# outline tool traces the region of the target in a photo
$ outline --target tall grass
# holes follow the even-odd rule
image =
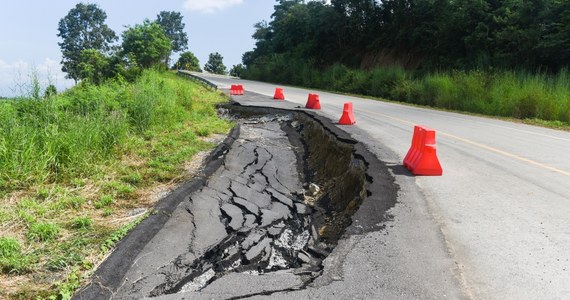
[[[277,56],[272,60],[265,62],[263,68],[251,67],[245,73],[246,78],[293,84],[316,88],[385,98],[410,103],[496,116],[512,117],[522,119],[539,119],[551,121],[570,122],[570,76],[567,70],[563,70],[557,74],[533,73],[522,71],[449,71],[422,73],[405,70],[399,67],[377,68],[370,70],[353,70],[341,65],[334,65],[324,70],[318,70],[305,63],[293,60],[288,62],[283,56]]]
[[[63,94],[45,99],[20,99],[0,101],[0,189],[9,190],[38,183],[59,181],[89,174],[94,171],[93,166],[118,154],[130,135],[143,135],[147,131],[156,126],[167,129],[188,118],[192,112],[192,101],[188,87],[182,87],[180,81],[171,79],[154,71],[147,71],[133,85],[118,81],[110,82],[101,86],[81,85]]]

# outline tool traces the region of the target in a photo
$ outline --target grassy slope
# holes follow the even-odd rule
[[[226,133],[231,126],[229,122],[219,119],[215,112],[215,104],[225,100],[223,96],[169,73],[147,71],[136,83],[111,82],[101,86],[79,86],[58,96],[44,100],[23,99],[0,102],[0,298],[8,297],[31,298],[55,295],[65,298],[105,256],[120,237],[154,204],[156,188],[172,186],[186,178],[185,166],[198,151],[210,149],[213,145],[201,139],[213,133]]]

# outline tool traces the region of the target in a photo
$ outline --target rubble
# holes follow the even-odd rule
[[[319,186],[314,183],[311,183],[309,186],[309,193],[308,195],[312,197],[316,197],[319,194],[320,190]]]

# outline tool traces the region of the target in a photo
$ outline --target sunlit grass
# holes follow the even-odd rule
[[[213,145],[199,138],[215,133],[227,133],[231,126],[229,122],[218,118],[214,106],[226,98],[170,73],[147,71],[134,83],[112,81],[100,86],[80,85],[62,94],[46,99],[0,100],[0,298],[46,298],[55,293],[64,298],[73,291],[114,245],[121,238],[147,213],[157,199],[154,194],[157,187],[172,186],[188,178],[184,165],[198,152],[210,149]]]
[[[354,70],[338,64],[323,70],[314,69],[304,62],[296,60],[289,60],[276,55],[272,60],[268,60],[263,66],[253,66],[245,72],[246,78],[285,83],[345,93],[369,96],[446,109],[494,116],[507,117],[523,120],[543,120],[542,124],[555,124],[553,122],[562,122],[567,127],[570,121],[570,77],[567,70],[562,70],[558,74],[534,73],[523,71],[481,71],[477,70],[465,71],[417,72],[405,70],[399,67],[380,67],[369,70]]]

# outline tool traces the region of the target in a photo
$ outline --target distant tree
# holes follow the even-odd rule
[[[185,25],[182,21],[183,18],[180,12],[174,12],[162,11],[157,15],[157,19],[156,21],[162,28],[167,37],[171,40],[171,52],[180,52],[188,48],[188,38],[186,33],[184,30]],[[166,62],[168,65],[168,60],[170,56],[170,52]]]
[[[106,79],[111,76],[109,68],[110,66],[110,60],[103,54],[99,51],[92,49],[82,50],[79,61],[80,78],[89,82],[97,85],[101,83]]]
[[[44,99],[47,99],[56,95],[57,95],[57,91],[56,87],[52,84],[50,84],[46,89],[44,93]]]
[[[157,23],[145,20],[143,24],[128,28],[122,35],[123,41],[122,45],[123,53],[136,63],[138,65],[144,68],[156,67],[162,65],[166,57],[170,54],[171,48],[171,42],[164,32],[161,26]]]
[[[546,31],[541,41],[538,46],[538,48],[543,59],[552,69],[567,68],[570,66],[570,1],[560,1],[553,4],[548,16],[550,21],[545,22]]]
[[[79,58],[83,50],[92,49],[105,52],[110,50],[110,44],[117,39],[115,32],[108,27],[105,23],[107,17],[106,13],[95,4],[90,4],[78,3],[66,16],[59,21],[58,32],[58,37],[62,38],[62,42],[58,43],[62,52],[62,71],[67,73],[66,77],[75,80],[76,82],[80,79]]]
[[[252,65],[255,59],[255,55],[260,55],[255,52],[257,51],[248,51],[242,54],[242,61],[243,65],[247,66]]]
[[[241,77],[245,69],[244,65],[243,64],[239,64],[237,65],[233,65],[229,72],[230,75],[233,76],[237,77]]]
[[[175,65],[175,68],[178,69],[184,70],[201,72],[202,71],[200,67],[198,58],[192,53],[192,52],[188,51],[181,54],[180,57]]]
[[[210,53],[208,62],[204,65],[204,70],[211,73],[225,75],[226,73],[226,67],[223,63],[223,57],[217,52],[213,53]]]

